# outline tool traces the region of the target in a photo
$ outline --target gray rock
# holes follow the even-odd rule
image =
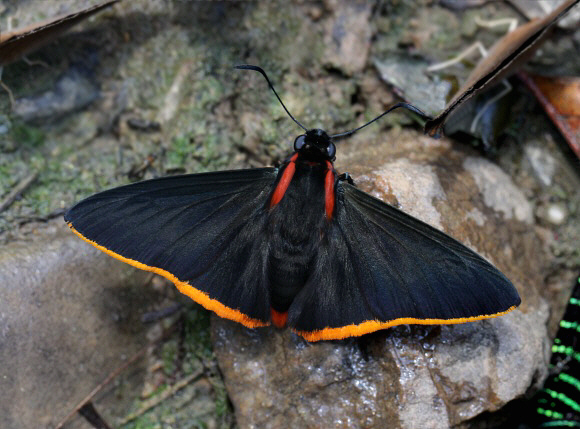
[[[111,372],[122,364],[146,343],[144,328],[139,318],[145,311],[145,305],[154,301],[149,288],[144,287],[146,273],[135,273],[134,269],[98,251],[72,234],[61,219],[51,231],[37,234],[32,242],[15,242],[0,248],[0,284],[2,288],[0,307],[0,412],[3,428],[10,429],[53,427]]]
[[[522,192],[513,183],[507,174],[501,170],[498,166],[482,158],[468,157],[464,163],[464,168],[471,173],[482,195],[486,205],[503,214],[506,219],[510,219],[513,217],[520,221],[528,224],[532,224],[534,219],[532,207]]]
[[[524,148],[524,152],[534,174],[541,183],[545,186],[551,186],[554,178],[554,175],[558,166],[557,161],[552,155],[547,148],[542,147],[539,142],[529,142]]]
[[[547,305],[533,286],[542,283],[541,269],[543,254],[534,233],[527,226],[529,218],[497,206],[499,197],[522,202],[523,195],[500,169],[486,160],[452,150],[448,142],[432,143],[413,133],[400,133],[385,140],[398,144],[385,146],[381,156],[376,156],[383,148],[356,146],[355,142],[341,147],[343,156],[357,161],[350,170],[357,184],[364,190],[400,206],[404,210],[448,232],[492,261],[514,282],[524,301],[518,309],[503,317],[468,324],[444,326],[402,326],[355,339],[309,344],[289,331],[281,331],[271,328],[251,330],[216,317],[213,324],[214,347],[241,428],[297,427],[392,428],[445,428],[462,423],[485,411],[495,411],[510,400],[526,393],[536,380],[544,378],[548,356],[546,322],[548,317]]]
[[[14,113],[17,117],[26,122],[32,122],[54,119],[84,108],[92,102],[98,97],[99,93],[98,87],[90,78],[87,73],[71,68],[67,73],[59,78],[55,85],[54,89],[34,97],[20,98],[15,102]]]
[[[333,11],[332,18],[325,23],[324,42],[326,49],[323,57],[323,61],[349,75],[361,72],[366,65],[369,51],[372,32],[370,20],[372,8],[369,2],[357,0],[348,2],[329,0],[326,6]]]
[[[446,102],[446,98],[451,88],[451,84],[443,80],[436,74],[430,75],[424,71],[429,66],[426,60],[411,58],[408,56],[393,56],[382,60],[374,59],[373,63],[383,81],[392,87],[397,94],[406,101],[422,109],[426,114],[435,116],[444,109]]]

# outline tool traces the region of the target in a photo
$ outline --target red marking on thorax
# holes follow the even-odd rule
[[[326,161],[327,166],[327,170],[325,178],[325,210],[327,219],[331,220],[333,215],[335,200],[334,183],[335,185],[335,174],[332,163],[330,161]]]
[[[279,182],[278,183],[271,198],[270,205],[270,209],[276,205],[280,202],[284,195],[292,179],[295,172],[296,168],[295,162],[298,157],[298,153],[295,153],[290,159],[290,161],[286,167]]]
[[[271,308],[271,320],[274,326],[278,328],[283,328],[285,327],[287,322],[288,312],[281,313]]]

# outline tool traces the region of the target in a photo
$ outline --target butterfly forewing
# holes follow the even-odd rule
[[[276,169],[266,168],[169,177],[142,182],[99,193],[79,203],[67,212],[65,219],[80,236],[110,254],[139,268],[156,272],[172,280],[183,292],[220,315],[254,327],[268,323],[270,306],[266,272],[267,245],[266,241],[267,203],[277,173]]]

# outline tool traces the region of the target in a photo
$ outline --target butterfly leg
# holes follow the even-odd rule
[[[346,172],[344,173],[343,173],[338,176],[338,180],[343,181],[347,181],[349,184],[354,185],[354,182],[350,173]]]

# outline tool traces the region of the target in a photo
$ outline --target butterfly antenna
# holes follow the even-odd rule
[[[288,110],[282,101],[268,77],[265,71],[260,67],[252,65],[244,64],[242,65],[236,65],[235,68],[245,70],[252,70],[261,73],[266,80],[270,88],[274,93],[280,103],[286,112],[290,117],[293,121],[306,131],[308,131],[306,127],[305,127],[297,120],[293,116]]]
[[[404,102],[400,102],[395,104],[388,109],[380,115],[363,125],[359,127],[352,130],[330,136],[333,139],[345,137],[353,134],[363,128],[371,124],[381,118],[385,115],[394,110],[401,107],[405,108],[415,113],[425,120],[430,120],[432,118],[413,105]]]

